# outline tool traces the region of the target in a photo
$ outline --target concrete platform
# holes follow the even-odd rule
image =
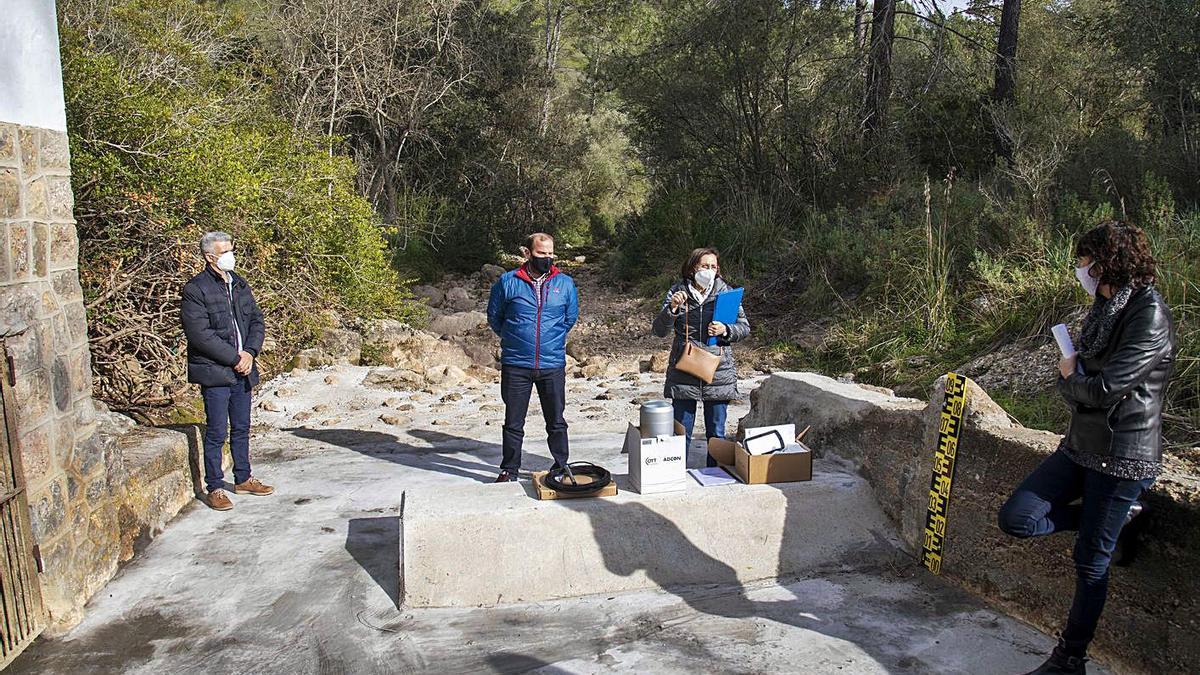
[[[737,584],[802,574],[858,557],[889,545],[889,529],[866,482],[830,463],[819,463],[813,481],[772,485],[690,486],[686,491],[642,496],[630,490],[624,474],[617,477],[621,492],[614,497],[563,501],[536,501],[529,483],[481,484],[406,491],[401,519],[402,602],[409,607],[478,606],[701,584]],[[609,466],[623,459],[611,456]]]
[[[345,368],[274,380],[259,395],[276,399],[283,412],[259,411],[252,446],[255,474],[278,488],[272,497],[234,496],[235,510],[217,513],[194,504],[90,602],[84,622],[65,636],[37,641],[5,674],[252,672],[281,673],[831,673],[1019,673],[1038,666],[1054,639],[1004,615],[919,568],[882,533],[877,546],[856,550],[865,533],[853,533],[838,560],[783,579],[743,583],[736,552],[725,552],[703,530],[730,531],[738,521],[719,512],[706,520],[684,508],[705,494],[683,496],[671,513],[678,528],[661,530],[679,559],[622,554],[623,566],[604,567],[605,575],[655,582],[646,590],[512,604],[513,592],[494,606],[424,608],[400,605],[400,502],[426,490],[451,512],[469,505],[455,494],[498,489],[519,514],[544,506],[520,494],[525,486],[491,485],[500,456],[498,414],[485,408],[499,398],[496,386],[464,391],[459,402],[419,393],[404,395],[360,387],[365,369]],[[817,532],[836,539],[847,522],[876,522],[873,515],[832,516],[816,490],[838,492],[832,499],[850,509],[837,466],[817,468],[832,485],[760,486],[746,492],[747,502],[771,506],[781,524],[768,529],[761,570],[777,567]],[[641,382],[572,380],[572,454],[624,473],[616,445],[637,408],[633,400],[662,386],[649,374]],[[665,495],[652,498],[626,494],[618,502],[590,507],[621,527],[594,528],[591,512],[555,505],[584,529],[584,549],[599,546],[596,537],[637,532],[663,516]],[[463,571],[485,581],[499,569],[488,549],[461,549]],[[538,471],[550,465],[540,427],[531,412],[525,469]],[[406,425],[388,424],[378,418],[391,397],[412,404]],[[527,587],[542,585],[551,563],[522,561]],[[711,584],[676,584],[669,574],[686,567],[704,572]],[[508,546],[524,551],[541,543],[520,528]],[[330,407],[299,425],[292,415],[319,402]],[[696,447],[688,464],[703,465],[703,448]],[[746,411],[744,404],[730,411],[731,422]],[[859,495],[859,483],[846,481],[851,496]],[[754,528],[739,537],[755,546]]]

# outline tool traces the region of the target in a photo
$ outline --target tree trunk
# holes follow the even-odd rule
[[[562,26],[564,11],[564,3],[553,4],[550,0],[546,0],[545,5],[546,22],[545,43],[545,67],[547,80],[544,91],[540,114],[539,127],[539,135],[543,137],[547,134],[553,97],[558,56],[561,44]]]
[[[854,29],[854,38],[856,50],[860,53],[865,50],[867,43],[867,29],[868,23],[866,18],[867,10],[867,0],[855,0]]]
[[[886,115],[891,87],[891,66],[896,4],[894,0],[875,0],[871,28],[869,61],[863,121],[864,130],[871,136],[877,135],[886,125]]]
[[[1020,16],[1020,0],[1004,0],[997,44],[997,53],[995,69],[995,81],[992,97],[997,104],[1010,106],[1016,103],[1016,78],[1019,16]],[[1011,163],[1013,159],[1013,146],[1012,139],[1002,125],[997,124],[994,130],[994,141],[997,154]]]
[[[1018,34],[1021,0],[1004,0],[998,38],[993,99],[998,102],[1013,103],[1016,99],[1016,79]]]

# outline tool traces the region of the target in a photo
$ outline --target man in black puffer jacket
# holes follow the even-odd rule
[[[228,433],[235,477],[234,492],[238,494],[269,495],[273,488],[252,477],[249,458],[249,438],[252,388],[260,381],[255,360],[261,350],[265,333],[263,316],[246,281],[233,272],[235,262],[231,236],[223,232],[209,232],[202,237],[200,244],[206,267],[185,285],[182,292],[181,321],[187,340],[188,381],[200,385],[205,408],[204,467],[207,505],[216,510],[230,510],[233,505],[226,492],[222,467],[222,450]]]

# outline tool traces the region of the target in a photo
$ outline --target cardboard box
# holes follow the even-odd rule
[[[806,445],[799,443],[806,451],[800,452],[751,455],[738,443],[722,439],[709,439],[709,454],[720,464],[731,468],[734,474],[747,484],[756,484],[807,481],[812,480],[812,452]]]
[[[543,481],[544,478],[548,472],[543,471],[533,473],[533,481],[538,500],[551,500],[581,498],[614,496],[618,493],[618,489],[615,480],[610,483],[599,491],[591,494],[572,494],[559,492],[546,486]]]
[[[638,427],[630,423],[626,434],[623,452],[628,453],[628,470],[630,487],[641,494],[650,494],[686,490],[690,480],[686,473],[687,439],[683,436],[684,430],[680,424],[674,423],[675,435],[649,438],[642,438]]]

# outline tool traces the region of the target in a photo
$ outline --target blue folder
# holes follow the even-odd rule
[[[713,320],[729,326],[737,323],[743,295],[743,288],[737,288],[720,293],[715,300]],[[712,347],[717,344],[717,337],[710,337],[707,344]]]

